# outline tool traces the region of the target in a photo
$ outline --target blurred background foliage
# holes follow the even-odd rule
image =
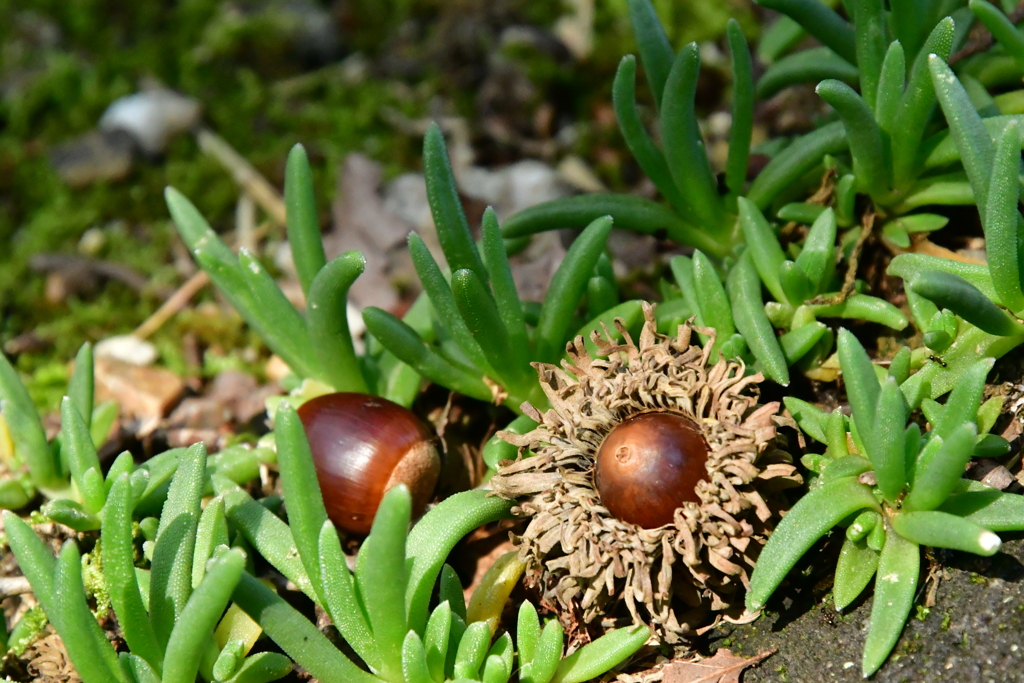
[[[111,0],[0,0],[0,244],[0,341],[32,378],[33,393],[40,404],[54,406],[67,375],[65,364],[82,342],[129,332],[159,306],[161,297],[183,281],[183,253],[168,220],[162,193],[167,184],[181,189],[219,231],[232,227],[239,189],[218,162],[201,152],[193,135],[176,136],[161,155],[138,158],[125,178],[73,188],[60,177],[50,156],[53,149],[94,129],[109,104],[156,82],[197,100],[202,105],[202,124],[224,138],[273,184],[281,187],[287,150],[300,140],[310,152],[324,226],[330,223],[326,199],[337,195],[337,169],[346,155],[358,151],[383,165],[385,179],[420,168],[420,138],[400,123],[455,115],[468,121],[477,164],[494,167],[536,154],[517,140],[561,137],[553,155],[578,154],[613,189],[628,189],[642,178],[620,137],[611,111],[610,86],[620,55],[635,51],[625,0],[320,0],[199,0],[135,2]],[[719,39],[730,16],[738,17],[751,37],[758,31],[753,9],[745,0],[655,1],[674,44]],[[46,274],[30,267],[32,255],[72,253],[124,264],[146,279],[140,288],[109,279],[99,288],[62,297],[46,293]],[[259,345],[237,319],[214,321],[196,313],[180,315],[153,338],[164,364],[185,372],[177,340],[186,328],[229,349]],[[721,103],[728,78],[712,73],[698,103],[709,109]],[[30,330],[39,346],[24,353],[9,343]],[[200,368],[207,375],[223,367]]]

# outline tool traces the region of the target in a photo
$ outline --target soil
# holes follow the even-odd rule
[[[892,655],[872,680],[881,683],[921,683],[942,680],[986,683],[1024,681],[1024,651],[1020,637],[1024,626],[1024,540],[1004,534],[1005,546],[990,559],[952,551],[934,551],[933,560],[939,563],[934,574],[941,576],[931,609],[916,607]],[[872,600],[868,592],[846,614],[838,614],[831,606],[829,573],[834,565],[835,550],[827,547],[814,566],[804,568],[808,576],[791,575],[790,584],[777,592],[763,618],[749,625],[720,628],[712,635],[712,647],[729,647],[734,653],[749,656],[771,647],[779,651],[756,668],[746,671],[744,683],[834,681],[861,681],[861,657]],[[921,605],[928,588],[923,577],[917,604]],[[923,558],[923,573],[927,574],[928,562]]]

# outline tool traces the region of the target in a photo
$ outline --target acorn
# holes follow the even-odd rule
[[[339,529],[354,535],[368,535],[378,507],[385,493],[396,484],[404,484],[410,489],[414,516],[421,514],[432,496],[440,471],[441,465],[436,436],[431,428],[409,410],[384,398],[357,393],[334,393],[317,397],[304,403],[298,410],[311,450],[327,514]]]
[[[706,463],[708,455],[708,445],[698,426],[688,418],[675,412],[648,412],[638,414],[619,423],[609,432],[597,453],[595,467],[596,486],[605,507],[617,518],[644,528],[654,528],[672,523],[675,510],[687,501],[699,503],[696,487],[698,481],[707,478]]]
[[[652,307],[644,305],[645,322],[638,339],[630,334],[622,320],[615,320],[622,341],[592,335],[596,353],[591,355],[581,337],[571,342],[561,366],[537,364],[540,382],[551,407],[543,412],[525,402],[521,410],[539,424],[522,436],[504,431],[499,436],[520,449],[516,461],[501,461],[489,483],[496,494],[516,502],[512,513],[527,519],[525,529],[512,540],[527,566],[523,581],[557,614],[567,633],[581,643],[607,629],[646,622],[664,644],[684,649],[689,637],[721,619],[741,617],[744,591],[761,548],[790,503],[784,491],[803,482],[776,426],[788,423],[778,402],[760,403],[758,390],[761,374],[749,374],[741,361],[714,354],[714,330],[683,324],[672,337],[659,332]],[[698,333],[709,337],[702,346]]]

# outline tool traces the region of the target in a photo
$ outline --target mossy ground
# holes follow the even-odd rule
[[[137,90],[143,80],[154,80],[202,102],[204,124],[226,139],[272,183],[281,187],[287,150],[298,141],[309,149],[325,227],[341,158],[359,151],[382,163],[388,176],[420,168],[420,140],[390,123],[395,113],[408,119],[457,115],[469,120],[481,163],[496,164],[522,157],[521,149],[488,136],[480,122],[483,115],[503,117],[514,129],[532,126],[536,108],[551,102],[557,123],[581,122],[572,151],[592,161],[604,181],[620,189],[638,173],[618,162],[629,157],[613,125],[590,125],[595,109],[609,110],[610,79],[620,54],[634,50],[624,0],[596,3],[593,56],[583,62],[536,44],[501,43],[503,29],[525,25],[548,35],[557,19],[572,9],[560,2],[410,0],[313,2],[329,15],[338,42],[330,54],[311,54],[298,44],[284,2],[201,0],[138,3],[111,0],[0,2],[0,244],[0,343],[32,330],[45,345],[16,358],[41,408],[53,409],[60,397],[64,365],[83,341],[129,332],[161,303],[152,291],[179,285],[184,276],[174,265],[175,236],[163,201],[163,188],[171,184],[187,194],[218,230],[231,228],[239,190],[221,166],[201,152],[192,136],[178,136],[159,159],[140,159],[127,179],[72,190],[59,178],[48,158],[50,148],[93,129],[108,104]],[[97,228],[105,239],[94,256],[128,265],[152,283],[143,293],[109,281],[97,291],[52,303],[44,297],[45,276],[29,269],[32,254],[74,251],[84,232]],[[720,34],[728,17],[738,11],[755,31],[749,7],[706,2],[684,4],[661,2],[658,7],[675,39],[712,39]],[[477,92],[481,83],[496,69],[510,70],[533,86],[525,101],[482,101]],[[179,319],[155,337],[163,363],[184,374],[197,370],[183,365],[176,347],[189,322]],[[344,77],[336,65],[358,51],[368,64],[361,78]],[[225,352],[259,343],[236,323]]]

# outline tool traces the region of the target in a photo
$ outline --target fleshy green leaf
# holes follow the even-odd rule
[[[836,568],[833,592],[833,597],[836,609],[842,611],[851,604],[861,594],[875,574],[879,560],[879,553],[867,547],[864,541],[853,542],[847,539],[843,545]]]
[[[348,290],[365,268],[365,259],[359,251],[350,251],[322,266],[310,283],[307,290],[308,303],[306,313],[307,328],[317,355],[318,377],[338,391],[366,393],[368,389],[362,374],[348,325],[347,302]]]
[[[232,597],[233,601],[255,620],[267,634],[291,657],[312,675],[324,683],[380,683],[380,679],[361,669],[343,654],[300,613],[257,579],[247,574],[243,573]]]
[[[284,195],[286,212],[288,240],[291,248],[292,258],[304,293],[308,296],[314,279],[326,263],[315,199],[312,174],[306,152],[302,145],[296,144],[289,153],[285,171],[285,188]]]
[[[433,123],[428,128],[424,137],[423,160],[428,200],[440,243],[451,272],[465,268],[471,270],[486,284],[488,277],[475,244],[459,198],[444,139],[439,127]]]
[[[724,207],[717,191],[717,185],[705,152],[694,109],[694,103],[700,68],[699,48],[695,42],[682,47],[677,55],[665,85],[660,121],[667,165],[686,205],[680,213],[693,216],[693,222],[710,232],[721,230],[727,221]]]
[[[756,272],[748,249],[729,273],[727,280],[727,287],[736,328],[743,337],[754,356],[762,364],[766,377],[784,386],[789,384],[789,372],[785,357],[772,325],[765,314],[761,290],[761,284]]]
[[[897,533],[888,533],[879,559],[874,597],[862,660],[863,675],[867,677],[873,674],[888,657],[899,638],[913,603],[920,572],[920,552],[917,544],[906,540]]]
[[[645,624],[609,631],[596,640],[582,647],[561,661],[551,683],[581,683],[598,677],[624,662],[643,646],[650,636],[650,629]]]
[[[879,506],[869,487],[860,483],[853,476],[828,482],[804,495],[779,523],[760,555],[752,577],[746,600],[747,609],[754,611],[761,609],[778,586],[803,554],[807,552],[816,541],[830,529],[851,514],[862,509],[879,510]]]
[[[162,683],[194,683],[205,647],[211,640],[214,630],[229,601],[243,571],[245,563],[244,553],[236,547],[224,553],[214,560],[202,581],[189,599],[172,631],[167,645]]]
[[[977,434],[976,427],[972,421],[961,424],[947,436],[943,437],[943,443],[927,463],[920,462],[915,469],[913,485],[903,502],[903,509],[909,511],[934,510],[950,495],[963,475],[965,467],[972,455]]]
[[[934,511],[909,511],[896,514],[892,520],[893,529],[901,536],[921,545],[953,549],[985,556],[991,556],[1000,549],[1001,541],[997,535],[971,520],[944,512]]]

